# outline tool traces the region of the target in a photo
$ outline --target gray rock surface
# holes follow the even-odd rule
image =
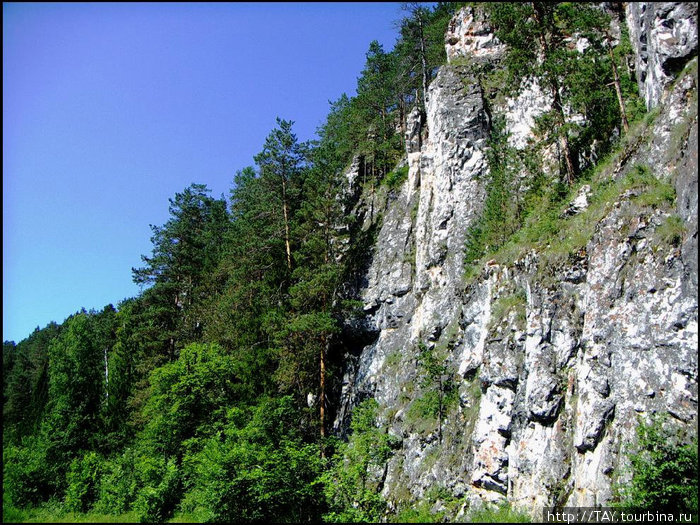
[[[348,362],[335,430],[346,428],[353,406],[366,397],[375,397],[382,409],[382,421],[402,443],[386,467],[383,494],[393,508],[425,497],[431,487],[440,487],[464,502],[454,518],[463,517],[466,508],[505,500],[537,517],[543,505],[602,505],[610,500],[612,479],[625,467],[623,444],[632,442],[638,418],[665,412],[688,434],[697,434],[698,372],[697,239],[697,65],[690,64],[674,82],[650,72],[644,82],[652,105],[659,103],[659,116],[608,169],[610,178],[620,179],[643,163],[657,177],[674,185],[678,196],[676,210],[640,205],[633,188],[609,205],[587,246],[566,260],[551,260],[534,250],[507,264],[487,263],[475,279],[465,283],[463,257],[466,232],[481,211],[487,167],[485,152],[490,120],[469,68],[454,60],[463,53],[498,49],[472,7],[457,14],[445,41],[452,64],[442,68],[431,85],[425,124],[415,111],[407,127],[409,177],[398,191],[381,188],[362,195],[354,211],[366,230],[377,229],[371,260],[358,292],[365,307],[364,332],[372,334],[371,343],[358,343],[357,360]],[[683,55],[692,43],[691,24],[686,17],[669,26],[681,49],[675,50],[660,28],[650,34],[649,21],[670,20],[689,9],[688,4],[628,5],[627,22],[648,24],[631,28],[632,34],[647,34],[665,42],[663,58],[653,58],[647,48],[647,71]],[[445,357],[457,393],[440,422],[428,416],[417,417],[416,407],[426,392],[417,358],[419,342]],[[512,124],[532,113],[536,96],[511,100],[502,110]],[[659,242],[660,231],[672,215],[680,217],[685,232],[679,243]],[[584,186],[564,217],[574,217],[588,209],[590,188]],[[518,128],[519,140],[527,140],[528,126]],[[351,183],[358,178],[356,165],[348,174]]]
[[[688,60],[697,54],[698,39],[697,34],[697,14],[698,4],[693,2],[628,2],[625,7],[630,39],[635,51],[637,78],[640,92],[645,98],[648,109],[656,107],[660,102],[665,88]]]

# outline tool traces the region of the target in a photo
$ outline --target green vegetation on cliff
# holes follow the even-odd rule
[[[238,170],[227,198],[213,198],[205,184],[193,184],[170,198],[168,221],[152,228],[152,250],[133,271],[134,281],[144,287],[140,295],[99,311],[79,311],[60,324],[53,323],[17,343],[3,343],[3,521],[129,521],[266,522],[377,521],[395,517],[382,495],[382,471],[398,444],[381,422],[381,408],[372,398],[355,407],[347,441],[331,435],[347,343],[344,330],[359,314],[351,283],[358,280],[371,247],[372,230],[362,231],[352,214],[343,171],[355,160],[364,189],[394,191],[407,179],[408,168],[402,164],[407,117],[413,107],[425,114],[427,86],[445,60],[444,32],[459,3],[439,2],[433,6],[408,4],[395,48],[386,52],[377,41],[370,44],[354,98],[343,94],[333,103],[315,142],[299,142],[291,121],[279,119],[250,166]],[[518,152],[509,146],[503,120],[492,121],[484,214],[470,232],[466,260],[475,268],[489,257],[509,257],[532,245],[545,246],[552,258],[581,248],[610,198],[631,187],[644,187],[643,205],[653,206],[673,200],[673,191],[641,171],[610,185],[591,178],[595,161],[614,149],[614,137],[637,104],[633,81],[615,65],[628,57],[624,41],[610,49],[606,15],[590,6],[574,7],[569,3],[510,3],[487,6],[499,38],[510,46],[502,70],[484,73],[483,85],[494,85],[494,75],[505,75],[516,93],[527,74],[540,77],[553,107],[536,122],[542,140]],[[441,348],[421,346],[419,361],[422,398],[414,400],[407,414],[442,435],[442,419],[458,395]],[[571,185],[593,180],[592,206],[577,219],[558,216]],[[677,243],[683,231],[672,217],[658,233],[662,242]],[[583,54],[559,44],[576,34],[586,36],[590,45]],[[500,316],[521,308],[522,293],[502,300]],[[553,168],[540,162],[543,146],[560,146]],[[420,504],[401,513],[406,520],[431,516],[428,506]],[[618,81],[622,103],[608,87]],[[518,516],[505,509],[485,516]]]

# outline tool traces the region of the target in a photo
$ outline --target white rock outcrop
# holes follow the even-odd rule
[[[677,213],[683,219],[687,235],[680,244],[659,244],[657,233],[672,212],[639,207],[631,190],[610,206],[586,246],[566,260],[550,264],[534,251],[504,266],[489,261],[478,277],[465,287],[464,247],[468,230],[481,213],[488,168],[485,151],[491,119],[469,66],[455,59],[466,54],[477,60],[496,59],[502,50],[476,8],[467,7],[457,13],[445,38],[450,65],[443,67],[431,85],[425,119],[415,110],[408,124],[407,180],[397,192],[382,188],[360,198],[355,210],[364,231],[376,233],[372,254],[356,288],[367,316],[355,329],[361,332],[346,369],[336,431],[346,429],[354,404],[373,396],[382,408],[383,422],[402,443],[382,474],[383,494],[394,507],[406,498],[420,499],[436,485],[471,505],[506,500],[536,516],[546,504],[593,506],[610,502],[612,478],[626,463],[620,446],[633,440],[637,417],[665,411],[690,434],[697,433],[698,319],[697,284],[697,152],[697,107],[692,95],[697,89],[697,73],[687,72],[673,84],[652,74],[644,80],[651,105],[661,104],[657,122],[640,137],[622,162],[609,168],[611,178],[621,178],[643,162],[661,179],[674,181],[679,196]],[[424,395],[418,362],[419,342],[445,354],[456,393],[440,422],[416,416],[416,402]],[[503,110],[516,147],[529,139],[532,117],[546,105],[534,92],[509,101]],[[692,45],[692,22],[684,17],[669,28],[682,48]],[[685,3],[644,8],[665,20],[689,9]],[[589,205],[590,187],[584,186],[565,215],[582,214]],[[676,144],[670,127],[686,123],[690,132]],[[636,6],[627,10],[628,24],[641,20]],[[664,57],[688,56],[669,48]],[[660,29],[651,35],[670,45]],[[646,67],[667,62],[648,57]],[[650,31],[634,26],[632,35]]]

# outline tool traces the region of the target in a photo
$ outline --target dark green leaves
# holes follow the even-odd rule
[[[631,482],[616,486],[622,498],[621,506],[625,509],[654,509],[660,512],[693,512],[697,518],[698,506],[698,456],[697,437],[692,443],[682,442],[662,418],[657,417],[649,424],[641,422],[637,428],[637,439],[630,456],[632,475]]]

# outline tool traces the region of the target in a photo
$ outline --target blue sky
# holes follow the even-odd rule
[[[149,224],[161,225],[168,219],[168,199],[194,182],[207,184],[215,197],[228,194],[235,171],[252,164],[277,116],[294,121],[299,139],[310,139],[328,112],[328,101],[354,91],[370,41],[376,38],[388,52],[396,40],[395,23],[401,16],[399,3],[124,3],[114,4],[92,3],[57,4],[3,3],[3,340],[19,341],[51,321],[61,322],[82,307],[98,309],[139,293],[131,278],[131,268],[141,264],[140,256],[151,252]]]

